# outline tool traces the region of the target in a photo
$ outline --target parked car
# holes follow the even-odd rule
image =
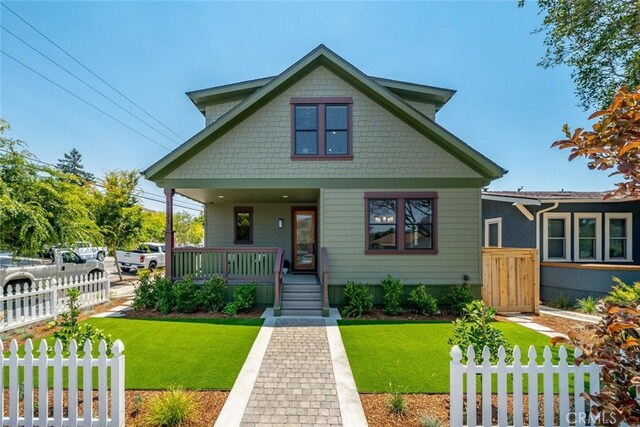
[[[108,252],[106,247],[99,246],[95,246],[89,242],[78,242],[73,245],[74,252],[84,259],[88,259],[93,258],[99,261],[103,261]]]
[[[31,289],[32,284],[39,280],[55,279],[59,280],[66,277],[104,272],[104,263],[93,259],[87,260],[82,258],[72,250],[66,249],[52,249],[47,258],[14,257],[10,254],[0,254],[0,283],[4,295],[22,289]]]
[[[156,268],[165,266],[165,244],[161,243],[143,243],[135,251],[116,251],[116,259],[121,268],[121,270],[126,272],[132,269],[141,269],[145,268],[154,271]]]

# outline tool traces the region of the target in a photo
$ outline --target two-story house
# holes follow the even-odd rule
[[[370,283],[377,303],[381,301],[380,281],[389,274],[410,285],[426,284],[433,293],[465,281],[477,289],[481,282],[481,188],[504,174],[504,170],[436,123],[436,114],[454,94],[452,90],[368,76],[322,45],[276,76],[189,92],[188,96],[206,119],[205,128],[145,171],[145,177],[164,189],[167,197],[167,275],[175,279],[189,273],[202,279],[220,273],[232,284],[252,279],[258,283],[257,303],[274,306],[276,314],[317,314],[344,301],[344,285],[349,281]],[[175,192],[198,201],[205,205],[205,248],[173,248],[171,212]]]

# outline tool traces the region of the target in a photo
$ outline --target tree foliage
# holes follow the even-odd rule
[[[82,156],[76,148],[73,148],[69,153],[65,153],[63,158],[58,160],[57,169],[66,174],[74,175],[76,177],[83,183],[89,182],[91,183],[95,183],[95,176],[92,174],[84,170],[84,166],[82,164]]]
[[[546,68],[564,65],[572,67],[572,76],[576,85],[576,94],[584,108],[601,108],[609,103],[618,87],[626,87],[631,90],[640,84],[640,3],[636,0],[538,0],[540,13],[544,15],[543,23],[537,31],[545,33],[545,41],[546,53],[539,65]]]
[[[36,157],[27,150],[26,142],[2,136],[9,128],[9,124],[0,118],[0,247],[17,255],[35,255],[47,246],[58,244],[68,244],[78,241],[103,242],[93,214],[95,189],[88,186],[80,186],[77,178],[47,166],[40,166]]]
[[[197,245],[201,244],[204,238],[204,219],[203,215],[195,216],[189,214],[185,212],[179,212],[174,214],[173,219],[174,233],[176,244],[181,245]]]
[[[579,156],[588,158],[588,168],[602,170],[617,169],[611,175],[621,175],[624,181],[616,184],[616,190],[612,191],[607,197],[621,196],[639,198],[640,194],[640,85],[635,92],[628,92],[625,88],[621,88],[616,94],[610,106],[591,115],[590,119],[599,118],[590,131],[578,128],[573,131],[565,124],[564,129],[566,139],[557,141],[551,146],[563,149],[570,149],[569,161]]]
[[[142,208],[138,201],[137,194],[137,189],[140,176],[136,170],[130,171],[108,171],[104,180],[104,193],[100,194],[98,204],[96,217],[98,225],[109,250],[114,253],[117,248],[129,249],[138,243],[142,228]],[[120,275],[119,264],[116,263]]]
[[[640,307],[627,306],[607,302],[603,299],[598,305],[598,309],[601,319],[598,324],[590,324],[585,327],[593,332],[593,338],[587,341],[581,340],[575,331],[570,331],[568,335],[569,339],[558,337],[551,340],[553,344],[568,344],[578,347],[583,351],[583,355],[575,359],[574,364],[579,365],[584,362],[592,362],[602,366],[600,386],[599,392],[592,394],[582,393],[596,404],[591,409],[596,414],[600,414],[604,420],[615,420],[615,426],[623,420],[630,425],[640,425],[640,403],[637,399],[640,381]]]
[[[165,229],[166,223],[165,212],[147,210],[142,211],[142,227],[140,239],[141,241],[150,242],[163,242],[165,239]]]

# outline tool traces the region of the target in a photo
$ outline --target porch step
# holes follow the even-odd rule
[[[322,293],[319,291],[315,292],[296,292],[284,291],[282,295],[282,301],[300,301],[305,300],[322,301]]]
[[[282,309],[295,309],[293,310],[301,309],[312,309],[321,310],[322,306],[322,300],[286,300],[282,299]]]
[[[285,309],[283,308],[281,312],[282,317],[283,316],[321,316],[322,314],[322,310],[320,309]]]
[[[295,293],[316,292],[320,292],[323,290],[319,284],[315,285],[301,284],[284,284],[283,287],[283,293]]]

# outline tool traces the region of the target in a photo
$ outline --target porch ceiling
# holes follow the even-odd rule
[[[314,203],[318,201],[319,195],[319,189],[176,189],[177,193],[198,201],[202,203],[296,203]]]

